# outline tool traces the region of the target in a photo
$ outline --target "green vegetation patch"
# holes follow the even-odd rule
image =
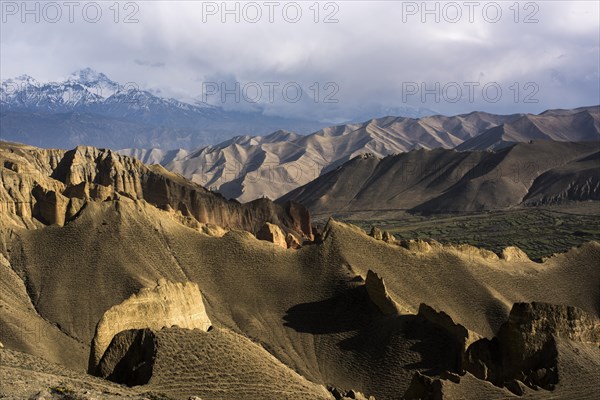
[[[597,207],[565,211],[558,208],[523,208],[514,210],[498,211],[474,214],[427,216],[413,216],[406,214],[386,220],[354,219],[350,216],[345,216],[341,219],[359,226],[368,231],[372,225],[391,232],[399,239],[416,239],[431,238],[443,243],[465,243],[484,248],[498,253],[507,246],[517,246],[527,253],[531,259],[537,260],[555,253],[562,252],[588,241],[600,241],[600,213]]]

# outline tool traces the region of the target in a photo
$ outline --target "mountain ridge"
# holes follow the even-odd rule
[[[170,98],[163,98],[141,88],[135,83],[118,84],[102,73],[87,68],[75,72],[60,82],[39,82],[28,75],[2,80],[0,87],[0,119],[3,140],[22,141],[41,147],[74,147],[78,145],[90,145],[116,149],[136,146],[169,148],[190,147],[223,141],[236,134],[267,134],[283,127],[300,132],[311,132],[326,124],[319,121],[299,118],[288,118],[264,115],[261,111],[245,112],[228,111],[220,107],[197,101],[193,104]],[[77,119],[68,120],[69,113],[77,113],[91,120],[95,129],[90,133],[87,125]],[[76,132],[77,140],[63,133],[65,129]]]
[[[437,115],[416,119],[390,116],[366,121],[359,124],[345,124],[325,128],[309,135],[285,134],[280,131],[264,137],[238,136],[214,146],[205,146],[191,151],[165,152],[152,150],[124,149],[118,152],[136,156],[146,163],[160,163],[168,169],[175,171],[200,184],[214,188],[228,198],[246,201],[261,197],[278,198],[347,162],[354,157],[364,153],[371,153],[379,157],[401,153],[420,148],[428,149],[441,148],[463,150],[488,150],[499,149],[519,142],[527,142],[541,137],[527,132],[518,135],[517,141],[508,142],[495,133],[510,127],[513,131],[520,126],[530,127],[535,124],[526,122],[533,118],[539,123],[549,119],[542,137],[555,140],[600,140],[600,106],[594,106],[570,110],[548,110],[537,116],[527,114],[496,115],[483,112],[475,112],[449,117]],[[566,125],[570,130],[565,134],[560,132]]]
[[[532,143],[521,143],[499,149],[495,152],[475,150],[459,152],[453,149],[414,150],[406,153],[379,158],[373,155],[358,156],[345,164],[307,184],[283,196],[276,201],[297,201],[319,215],[338,212],[352,212],[396,209],[422,213],[468,212],[501,209],[522,205],[558,204],[570,201],[600,200],[600,178],[598,174],[600,142],[560,142],[539,140]]]
[[[251,232],[257,232],[265,222],[269,222],[301,238],[312,239],[309,214],[299,205],[291,203],[283,207],[263,198],[247,204],[226,200],[222,195],[215,193],[157,165],[147,167],[135,158],[119,155],[109,150],[81,146],[68,151],[42,149],[0,141],[1,180],[0,191],[1,204],[0,209],[3,218],[23,228],[37,229],[50,225],[62,226],[78,217],[82,211],[92,203],[128,198],[136,202],[147,204],[165,212],[186,225],[200,231],[209,232],[222,229],[241,229]]]

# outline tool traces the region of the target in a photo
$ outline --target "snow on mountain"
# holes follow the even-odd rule
[[[85,68],[71,74],[63,80],[55,82],[40,82],[27,75],[0,81],[0,126],[3,140],[22,142],[42,147],[55,147],[70,148],[81,144],[116,149],[137,147],[169,149],[180,148],[194,148],[222,142],[238,135],[266,135],[281,128],[307,134],[327,125],[323,122],[307,119],[288,118],[264,115],[261,111],[246,112],[225,110],[194,99],[190,102],[161,97],[158,91],[144,90],[133,84],[115,82],[105,75],[90,68]]]
[[[121,89],[118,83],[111,80],[105,75],[102,73],[97,72],[88,67],[78,71],[73,72],[66,80],[66,81],[80,84],[88,90],[104,99],[106,99],[116,93]]]
[[[4,81],[2,81],[2,83],[6,82],[7,84],[12,83],[20,86],[21,85],[33,85],[38,84],[38,81],[36,80],[32,77],[26,74],[24,74],[14,78],[8,79]]]
[[[148,91],[142,90],[133,84],[126,84],[122,85],[110,79],[104,74],[88,68],[72,72],[64,81],[41,83],[27,75],[2,81],[1,94],[4,110],[27,110],[39,112],[74,111],[89,111],[101,114],[109,114],[113,111],[118,111],[124,116],[128,110],[162,111],[173,108],[193,113],[205,113],[208,105],[200,106],[189,104],[173,99],[165,99],[154,95]]]
[[[16,110],[33,110],[47,112],[58,112],[70,110],[80,107],[101,102],[102,98],[77,82],[71,81],[56,83],[40,83],[30,77],[23,78],[23,76],[16,79],[10,79],[2,82],[0,89],[0,97],[3,111]]]

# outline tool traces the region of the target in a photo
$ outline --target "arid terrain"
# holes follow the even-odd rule
[[[592,190],[575,190],[593,198],[568,198],[559,184],[553,206],[524,206],[487,213],[430,216],[400,211],[354,211],[312,221],[308,210],[298,202],[261,200],[243,204],[229,200],[159,166],[147,166],[135,159],[91,147],[52,151],[3,141],[0,147],[1,248],[0,315],[0,392],[4,398],[131,399],[422,399],[595,398],[600,380],[600,250],[596,196],[598,172],[592,169]],[[596,146],[549,142],[540,145],[562,146],[566,167],[598,153]],[[538,158],[548,172],[567,168]],[[522,185],[516,189],[521,197],[532,190]],[[329,174],[343,171],[358,161],[354,160]],[[380,162],[375,157],[359,158],[358,162]],[[490,155],[519,151],[520,145]]]
[[[518,143],[539,142],[597,142],[600,138],[600,106],[592,106],[566,110],[560,109],[548,110],[538,115],[524,114],[500,115],[478,112],[448,117],[440,115],[429,116],[417,119],[391,116],[325,128],[309,135],[299,135],[292,132],[278,131],[266,136],[239,136],[216,145],[199,147],[193,150],[183,149],[167,151],[160,149],[123,149],[119,153],[136,157],[149,164],[160,164],[171,171],[176,172],[201,185],[217,189],[227,197],[246,202],[264,196],[276,199],[297,188],[310,182],[356,157],[368,153],[378,158],[424,149],[429,150],[456,149],[477,154],[489,150],[500,150]],[[511,174],[511,179],[518,179],[518,174],[530,173],[531,163],[538,160],[532,154],[540,155],[541,148],[536,148],[515,161],[529,161],[519,166],[521,171],[504,171],[505,175]],[[419,167],[435,168],[440,166],[427,164],[431,159],[402,160],[409,165],[405,174],[412,173]],[[460,167],[469,169],[484,155],[464,159]]]
[[[600,177],[597,172],[600,161],[600,142],[559,142],[542,140],[529,143],[521,143],[493,152],[485,151],[427,150],[421,149],[381,159],[369,154],[356,157],[349,162],[280,198],[280,202],[292,200],[304,204],[316,215],[347,212],[403,210],[424,214],[459,213],[508,209],[521,206],[531,206],[563,204],[569,201],[600,201]]]
[[[0,400],[598,400],[600,391],[600,1],[137,1],[0,1]]]

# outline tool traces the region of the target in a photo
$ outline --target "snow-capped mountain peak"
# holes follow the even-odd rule
[[[106,99],[120,90],[119,84],[111,80],[104,74],[88,67],[74,72],[67,78],[67,82],[75,82],[81,85],[94,94],[103,98]]]
[[[167,99],[155,95],[148,91],[139,89],[136,85],[122,85],[110,79],[104,74],[88,67],[74,72],[62,81],[42,83],[27,75],[23,75],[16,78],[4,80],[0,91],[2,102],[6,110],[23,109],[48,112],[84,111],[102,114],[119,114],[116,116],[124,116],[136,111],[152,112],[152,110],[164,112],[179,110],[193,114],[205,114],[207,108],[186,103],[171,98]]]
[[[16,89],[17,88],[21,88],[28,85],[37,85],[40,83],[30,75],[24,74],[17,77],[4,80],[2,80],[2,87],[6,88],[7,87],[13,87]]]
[[[36,80],[32,77],[30,75],[24,74],[15,78],[14,80],[18,82],[37,83],[37,80]]]
[[[26,75],[15,78],[3,80],[0,86],[0,102],[2,117],[2,139],[29,143],[49,147],[70,147],[81,144],[118,148],[133,147],[193,148],[202,145],[217,143],[228,139],[235,134],[266,134],[280,128],[286,128],[307,133],[322,128],[322,123],[315,121],[266,116],[260,113],[247,113],[226,111],[221,107],[164,96],[160,90],[153,90],[124,82],[120,83],[112,80],[104,74],[85,67],[57,81],[38,81]]]
[[[105,82],[116,83],[111,80],[104,74],[96,71],[88,67],[83,69],[75,71],[69,75],[68,80],[79,82],[85,84],[93,84],[99,82]]]

